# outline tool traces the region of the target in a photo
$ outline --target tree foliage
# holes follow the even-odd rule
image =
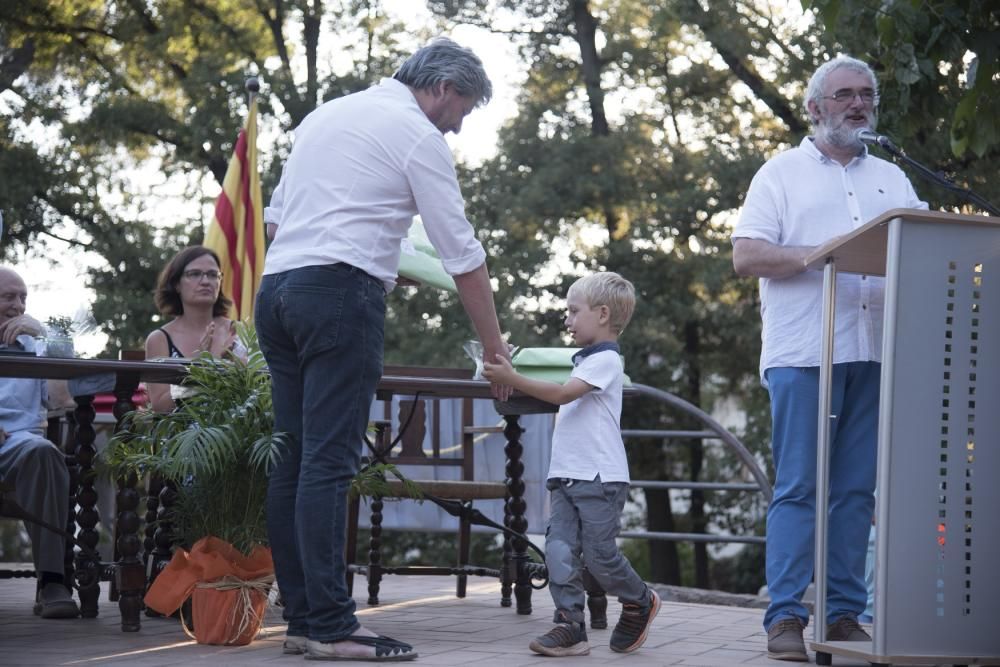
[[[261,75],[266,86],[260,98],[261,123],[280,135],[271,165],[264,165],[264,189],[272,187],[289,143],[289,131],[323,100],[360,90],[391,70],[400,59],[402,29],[386,17],[378,0],[328,3],[311,0],[279,0],[267,3],[232,0],[196,0],[111,3],[104,0],[29,0],[0,3],[0,208],[5,212],[3,258],[46,239],[58,238],[106,260],[88,278],[96,293],[95,316],[111,336],[107,352],[138,347],[155,322],[150,296],[158,270],[172,253],[202,237],[201,204],[211,199],[223,177],[246,110],[244,84],[247,75]],[[171,219],[155,218],[173,207],[157,205],[156,186],[133,181],[143,163],[160,173],[160,178],[188,177],[184,197],[197,205]]]
[[[469,215],[488,251],[502,323],[518,345],[557,345],[563,334],[560,301],[577,274],[604,268],[620,271],[636,284],[639,308],[622,341],[632,379],[674,392],[707,409],[723,398],[736,401],[747,414],[739,435],[767,461],[768,415],[756,373],[760,328],[755,283],[733,275],[728,234],[752,175],[769,156],[800,141],[809,130],[803,107],[804,83],[821,62],[844,51],[873,63],[882,93],[880,125],[915,157],[997,200],[997,9],[986,0],[804,0],[805,15],[785,3],[750,0],[711,4],[698,0],[431,0],[426,3],[444,31],[463,23],[506,34],[518,50],[526,75],[517,95],[517,113],[500,129],[498,153],[479,166],[458,166]],[[262,177],[266,198],[290,146],[290,132],[317,103],[364,88],[388,72],[432,31],[412,35],[388,18],[378,0],[201,0],[133,2],[27,0],[0,3],[0,205],[6,216],[4,256],[47,238],[61,238],[105,259],[89,278],[98,295],[94,314],[113,338],[108,348],[135,347],[154,325],[150,293],[159,267],[178,247],[201,240],[201,213],[153,206],[159,186],[134,182],[135,165],[154,164],[163,177],[187,177],[184,198],[199,204],[213,197],[221,178],[245,111],[242,82],[249,73],[262,76],[261,128],[278,137]],[[472,334],[454,295],[402,287],[390,296],[386,338],[386,363],[465,364],[460,344]],[[712,528],[759,531],[760,503],[716,494],[646,492],[649,529],[695,531]],[[734,461],[698,441],[642,441],[629,452],[643,478],[698,480],[740,476]],[[650,545],[650,578],[676,584],[687,571],[699,587],[714,583],[708,548],[679,551],[666,542]],[[638,404],[628,414],[642,428],[688,429],[697,425]],[[917,183],[918,192],[935,207],[960,205],[941,191]]]
[[[1000,6],[989,0],[889,0],[877,3],[866,0],[803,0],[803,6],[816,10],[839,47],[871,63],[879,78],[881,96],[879,129],[892,135],[912,156],[984,196],[996,206],[1000,201],[1000,188],[995,177],[1000,156]],[[967,204],[935,188],[925,189],[926,198],[935,206],[957,207]]]

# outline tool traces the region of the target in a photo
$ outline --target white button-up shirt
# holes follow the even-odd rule
[[[823,155],[808,136],[801,144],[770,159],[754,176],[732,238],[756,239],[783,246],[816,246],[859,227],[891,208],[928,208],[926,203],[918,199],[909,180],[897,166],[869,154],[866,149],[845,166]],[[760,278],[761,314],[763,323],[760,374],[772,367],[815,367],[820,365],[822,302],[822,272],[807,271],[785,279]],[[838,273],[833,362],[881,361],[884,295],[884,278]]]
[[[458,184],[452,154],[440,130],[429,121],[407,86],[391,78],[367,90],[330,101],[311,112],[297,128],[295,142],[269,206],[264,209],[264,222],[279,225],[266,257],[264,274],[273,274],[301,267],[343,262],[361,269],[383,282],[388,291],[395,285],[402,241],[406,236],[414,215],[420,214],[426,231],[448,274],[457,275],[474,270],[485,262],[486,255],[464,213],[464,202]]]

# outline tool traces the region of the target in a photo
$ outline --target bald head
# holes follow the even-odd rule
[[[18,273],[11,268],[0,266],[0,325],[14,318],[24,314],[27,295],[26,285]]]

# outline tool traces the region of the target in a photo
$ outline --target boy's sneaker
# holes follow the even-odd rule
[[[871,637],[861,626],[855,617],[851,616],[845,616],[838,619],[833,623],[827,626],[826,641],[872,641]]]
[[[657,593],[649,588],[650,599],[646,606],[636,603],[623,603],[621,615],[610,639],[610,648],[614,651],[624,653],[632,652],[640,648],[647,638],[650,627],[661,606],[661,602]]]
[[[558,624],[545,634],[536,638],[529,643],[529,648],[539,654],[556,657],[587,655],[590,651],[584,624],[571,622]]]
[[[798,617],[786,617],[774,623],[768,631],[768,639],[767,646],[769,658],[777,660],[808,662],[808,658],[803,637],[804,624]]]

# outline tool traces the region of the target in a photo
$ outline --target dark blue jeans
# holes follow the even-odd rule
[[[381,282],[360,270],[345,264],[301,268],[264,277],[257,298],[255,321],[260,344],[271,373],[276,430],[288,434],[288,444],[270,476],[267,503],[267,526],[289,635],[304,636],[317,641],[336,641],[349,636],[359,627],[352,598],[347,594],[345,550],[348,488],[359,467],[363,433],[367,426],[369,411],[382,370],[385,292]]]

